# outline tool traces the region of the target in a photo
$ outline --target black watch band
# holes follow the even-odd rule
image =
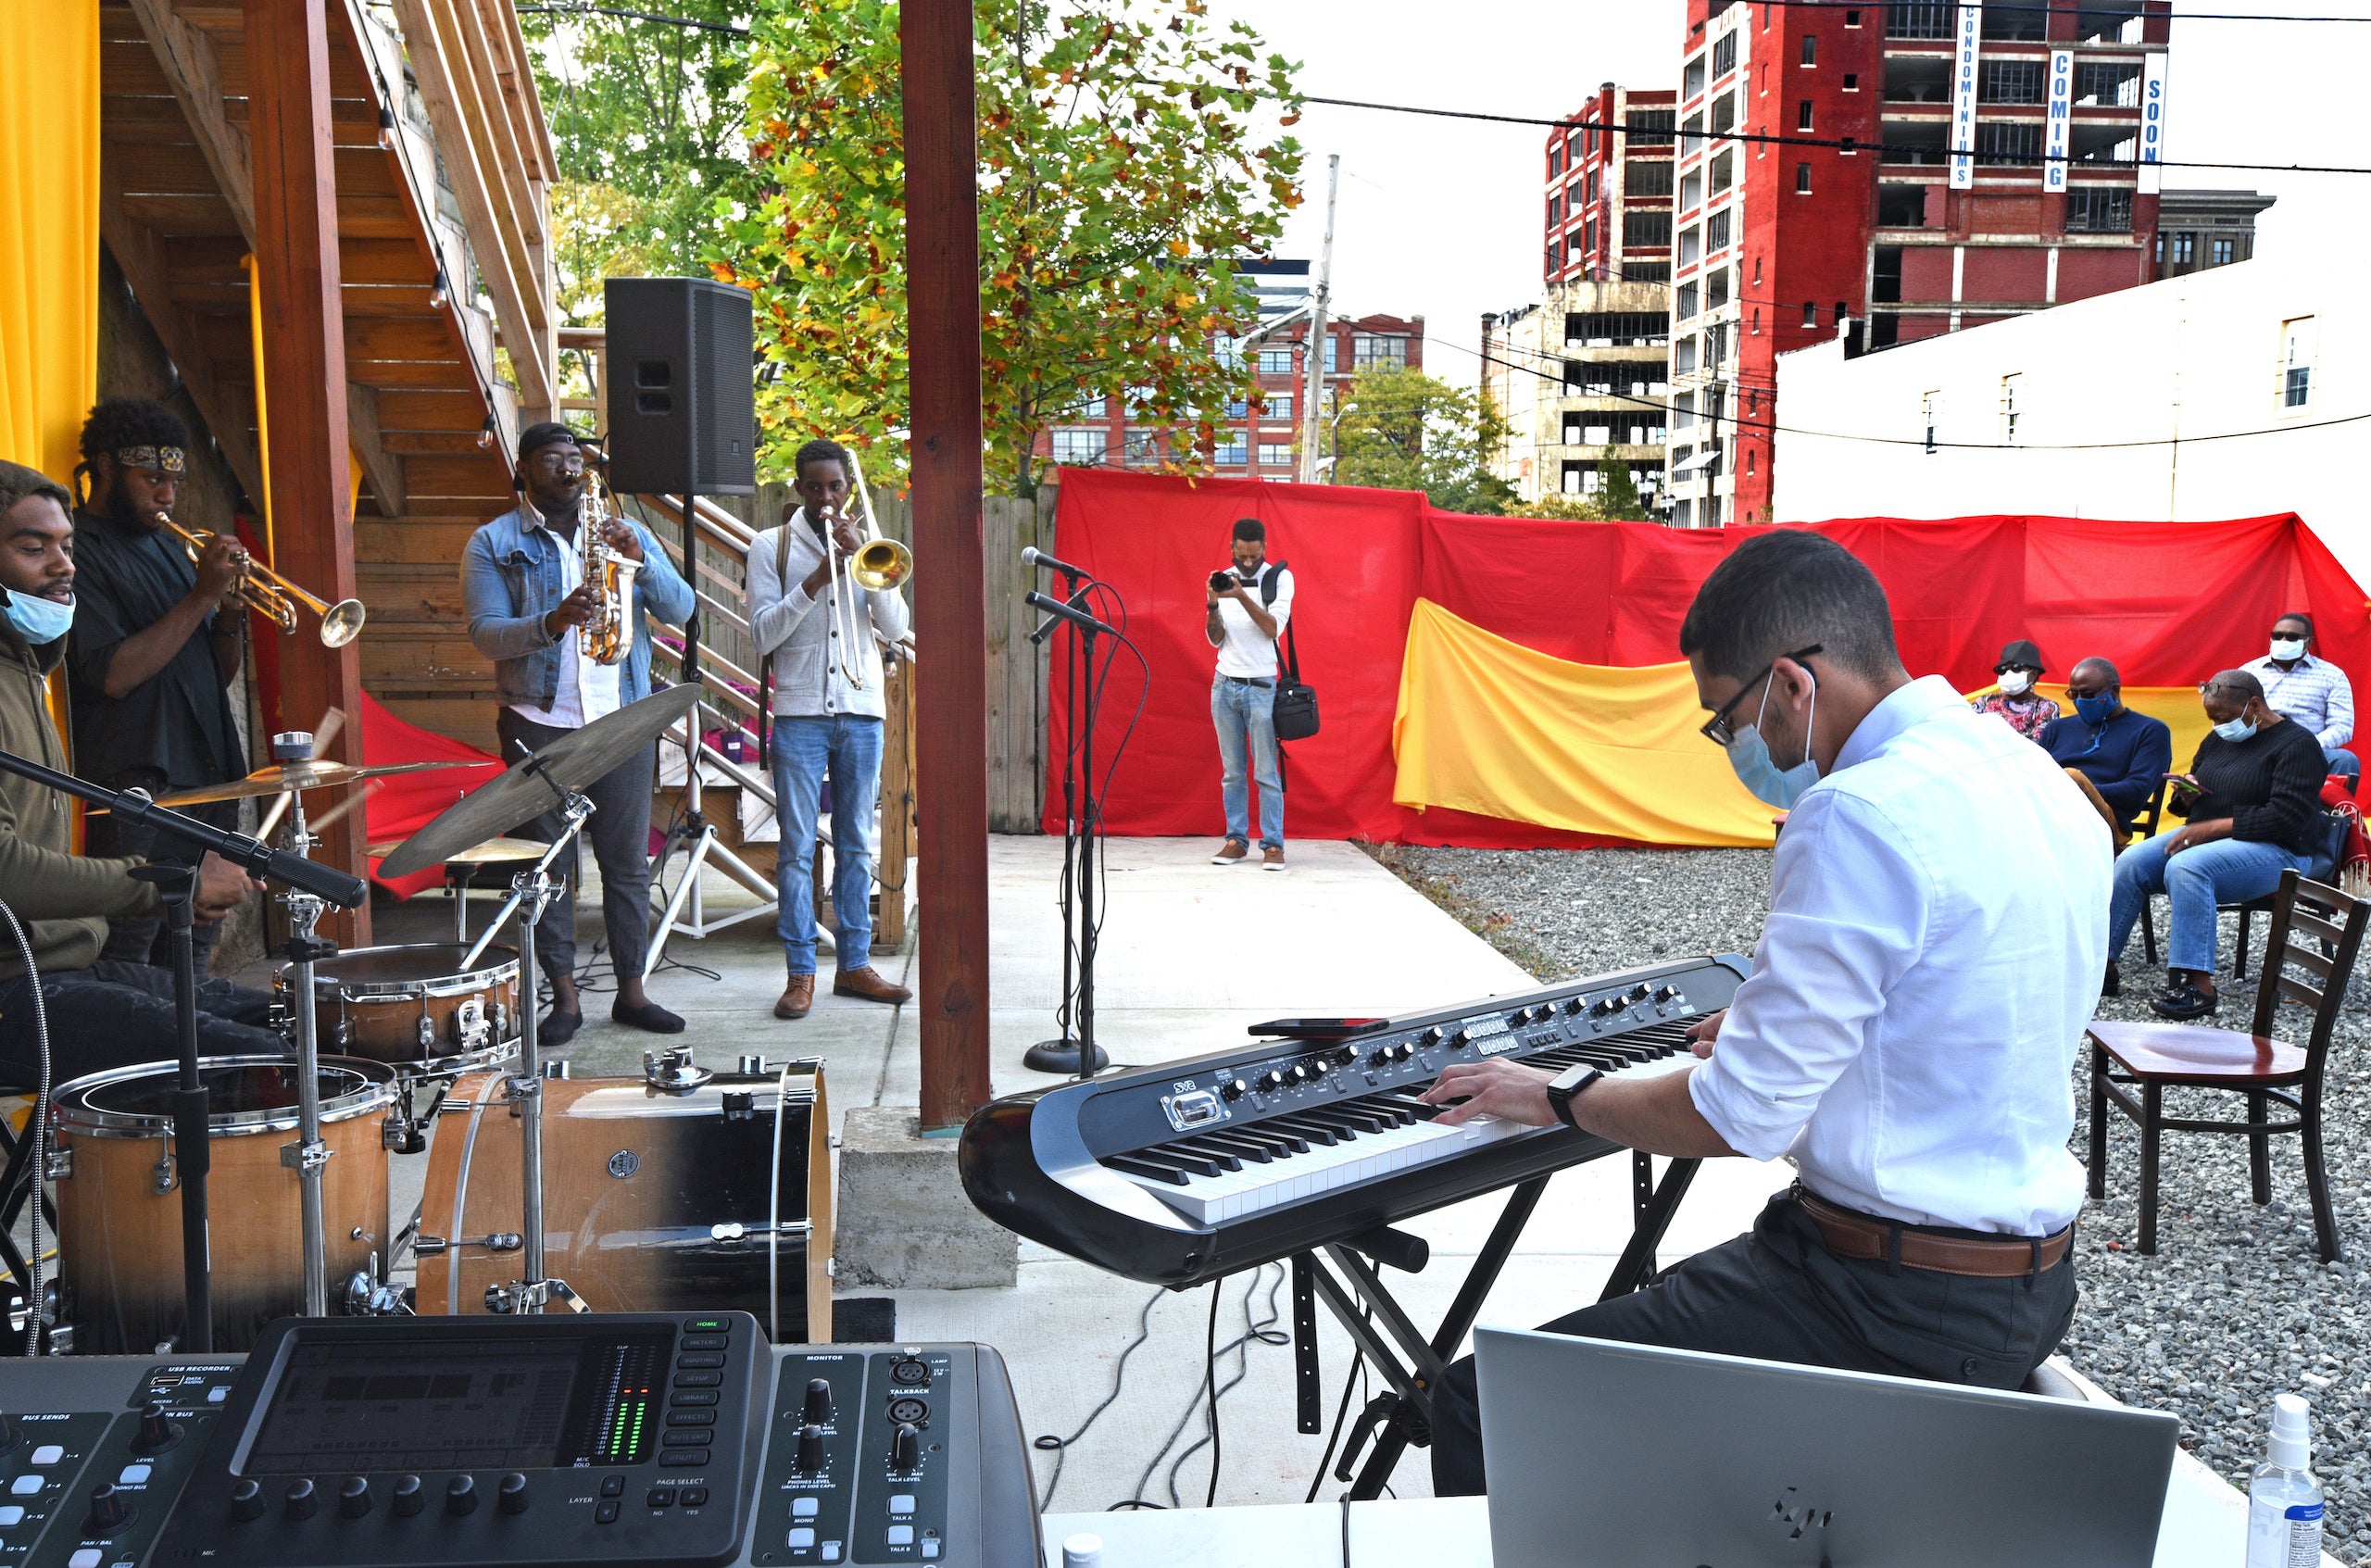
[[[1571,1102],[1594,1083],[1605,1075],[1599,1068],[1584,1063],[1570,1068],[1550,1082],[1546,1092],[1554,1114],[1562,1124],[1575,1131],[1581,1131],[1571,1110]]]

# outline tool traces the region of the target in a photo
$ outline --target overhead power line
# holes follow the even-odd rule
[[[590,4],[558,5],[548,4],[520,4],[514,7],[518,12],[558,16],[599,16],[616,19],[654,22],[738,36],[748,36],[750,29],[734,24]]]

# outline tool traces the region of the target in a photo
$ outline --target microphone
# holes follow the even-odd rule
[[[1070,621],[1086,630],[1109,635],[1118,636],[1117,629],[1070,604],[1034,590],[1023,596],[1025,603],[1050,615]]]
[[[1092,573],[1037,549],[1034,546],[1027,546],[1021,553],[1023,562],[1042,569],[1048,569],[1064,573],[1075,582],[1079,580],[1094,580]]]

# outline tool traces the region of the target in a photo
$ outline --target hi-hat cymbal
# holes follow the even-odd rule
[[[452,760],[440,760],[370,766],[357,766],[322,760],[308,760],[269,767],[230,783],[175,793],[159,799],[157,804],[170,807],[318,790],[349,784],[378,776],[488,764]]]
[[[383,877],[402,877],[453,859],[461,852],[511,830],[558,806],[565,795],[583,790],[626,761],[688,714],[701,698],[697,685],[678,685],[655,694],[556,739],[460,799],[405,842],[381,864]]]
[[[445,857],[445,864],[481,864],[539,859],[549,846],[542,842],[505,836],[494,838]],[[369,846],[368,853],[374,858],[385,858],[393,855],[404,842],[393,840]]]

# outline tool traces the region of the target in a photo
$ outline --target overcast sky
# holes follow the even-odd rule
[[[1313,106],[1295,131],[1308,153],[1305,206],[1292,218],[1280,255],[1316,259],[1322,240],[1326,153],[1342,154],[1334,270],[1336,310],[1427,317],[1427,370],[1459,385],[1474,383],[1479,314],[1540,299],[1541,130]],[[1686,15],[1683,0],[1467,0],[1452,5],[1399,0],[1214,0],[1213,14],[1248,19],[1275,49],[1302,63],[1299,82],[1308,94],[1543,117],[1571,113],[1604,80],[1644,88],[1676,85]],[[2169,158],[2371,165],[2371,150],[2340,111],[2363,90],[2356,64],[2371,40],[2371,25],[2181,20],[2182,9],[2299,14],[2371,14],[2365,0],[2183,0],[2172,34],[2168,85]],[[2336,266],[2360,267],[2371,232],[2371,177],[2169,169],[2167,184],[2264,189],[2282,198],[2261,220],[2258,255],[2328,256]]]

